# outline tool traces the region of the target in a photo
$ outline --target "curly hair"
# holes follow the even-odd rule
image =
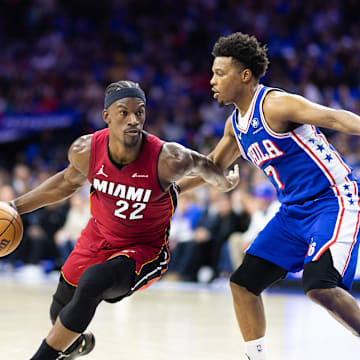
[[[242,64],[247,68],[251,70],[254,76],[258,81],[266,72],[269,62],[266,54],[267,50],[266,45],[261,46],[257,39],[253,36],[239,32],[237,32],[228,36],[219,38],[213,48],[212,55],[215,57],[231,57],[236,61]]]
[[[120,81],[114,82],[109,84],[106,88],[105,93],[107,95],[113,92],[123,88],[136,88],[140,90],[144,93],[144,92],[138,83],[133,82],[133,81],[122,80]]]

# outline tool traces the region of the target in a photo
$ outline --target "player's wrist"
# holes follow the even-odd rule
[[[181,189],[179,185],[176,183],[174,183],[174,187],[177,193],[180,194],[181,193]]]
[[[11,207],[15,209],[17,212],[17,208],[14,200],[11,200],[9,203]]]

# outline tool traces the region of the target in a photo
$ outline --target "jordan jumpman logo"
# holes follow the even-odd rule
[[[104,175],[102,176],[109,177],[107,176],[109,175],[105,174],[104,169],[104,165],[102,165],[98,172],[97,171],[96,175]]]

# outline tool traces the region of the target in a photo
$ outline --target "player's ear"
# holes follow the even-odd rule
[[[241,75],[243,82],[249,82],[252,77],[252,71],[249,69],[247,68],[243,70]]]
[[[104,109],[102,113],[103,121],[104,119],[105,123],[109,125],[110,121],[110,115],[108,110],[106,109]]]

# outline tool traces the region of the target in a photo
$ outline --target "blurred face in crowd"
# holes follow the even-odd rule
[[[218,100],[220,106],[236,103],[241,97],[244,86],[249,82],[252,77],[251,71],[236,61],[231,57],[215,57],[212,69],[213,75],[211,79],[210,84],[214,93],[214,98]]]
[[[0,187],[0,201],[3,201],[8,202],[14,199],[15,197],[15,193],[12,187],[8,185],[5,185]]]
[[[217,202],[218,209],[219,213],[219,215],[223,217],[229,215],[232,211],[232,204],[231,199],[228,195],[228,194],[221,193],[219,198]]]
[[[145,120],[145,103],[139,98],[131,97],[129,98],[123,98],[116,101],[103,111],[103,117],[109,128],[110,137],[114,138],[126,147],[130,148],[136,146],[139,142],[141,140],[142,132]]]
[[[88,205],[88,201],[79,193],[74,193],[70,199],[70,204],[71,208],[82,209],[80,208],[87,207]]]
[[[14,168],[14,177],[21,180],[26,181],[31,177],[31,173],[29,168],[26,165],[20,164]]]

